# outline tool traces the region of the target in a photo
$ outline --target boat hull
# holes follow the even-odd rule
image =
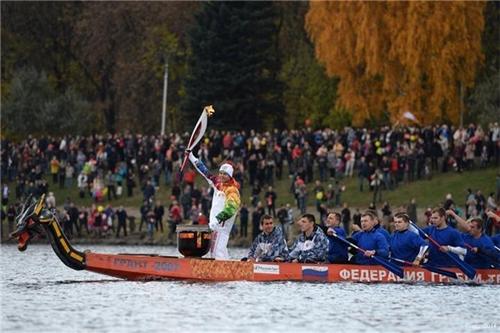
[[[405,279],[399,278],[381,266],[367,266],[344,264],[312,264],[290,263],[259,263],[227,260],[229,261],[194,258],[181,258],[150,255],[120,254],[119,255],[91,253],[86,253],[86,269],[94,272],[129,280],[148,280],[169,279],[178,280],[221,281],[254,281],[258,282],[273,281],[303,281],[333,283],[338,282],[359,282],[382,283],[408,282],[451,283],[459,281],[470,281],[458,268],[449,268],[449,270],[456,272],[459,280],[454,279],[416,267],[404,267]],[[478,269],[478,274],[474,282],[488,284],[500,284],[500,269]]]

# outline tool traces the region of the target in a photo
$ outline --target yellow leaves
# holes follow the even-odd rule
[[[459,86],[472,87],[476,73],[483,60],[481,49],[481,36],[484,24],[483,11],[484,3],[459,1],[451,2],[427,2],[421,1],[399,2],[316,2],[312,1],[306,17],[306,29],[315,46],[316,57],[326,68],[328,75],[340,77],[339,92],[339,105],[352,110],[354,123],[360,124],[366,119],[379,117],[387,110],[394,118],[403,111],[411,111],[426,124],[446,118],[457,123],[461,104]]]

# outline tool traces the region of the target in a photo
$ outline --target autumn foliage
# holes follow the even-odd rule
[[[353,122],[358,125],[368,119],[380,119],[388,115],[394,122],[406,111],[411,111],[423,124],[445,121],[459,122],[465,89],[473,87],[476,74],[484,59],[481,48],[481,36],[484,26],[484,2],[426,2],[420,1],[398,2],[327,2],[311,1],[306,18],[306,29],[315,46],[316,58],[325,65],[328,75],[340,77],[338,103],[353,112]]]

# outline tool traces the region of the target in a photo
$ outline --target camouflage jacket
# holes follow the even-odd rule
[[[253,258],[259,261],[273,261],[276,257],[280,257],[287,261],[288,255],[288,250],[286,242],[284,235],[280,226],[276,226],[270,234],[267,234],[263,232],[258,235],[255,239],[249,251],[248,256],[249,258]]]
[[[322,262],[326,261],[328,252],[329,244],[328,240],[326,236],[319,226],[315,226],[312,234],[307,238],[304,233],[300,235],[293,245],[291,250],[289,254],[289,261],[296,259],[300,262]]]

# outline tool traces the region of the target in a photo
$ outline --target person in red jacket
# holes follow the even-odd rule
[[[180,206],[177,201],[175,199],[169,209],[169,218],[168,220],[170,231],[169,237],[172,238],[174,235],[176,231],[176,226],[182,222],[182,211]]]

